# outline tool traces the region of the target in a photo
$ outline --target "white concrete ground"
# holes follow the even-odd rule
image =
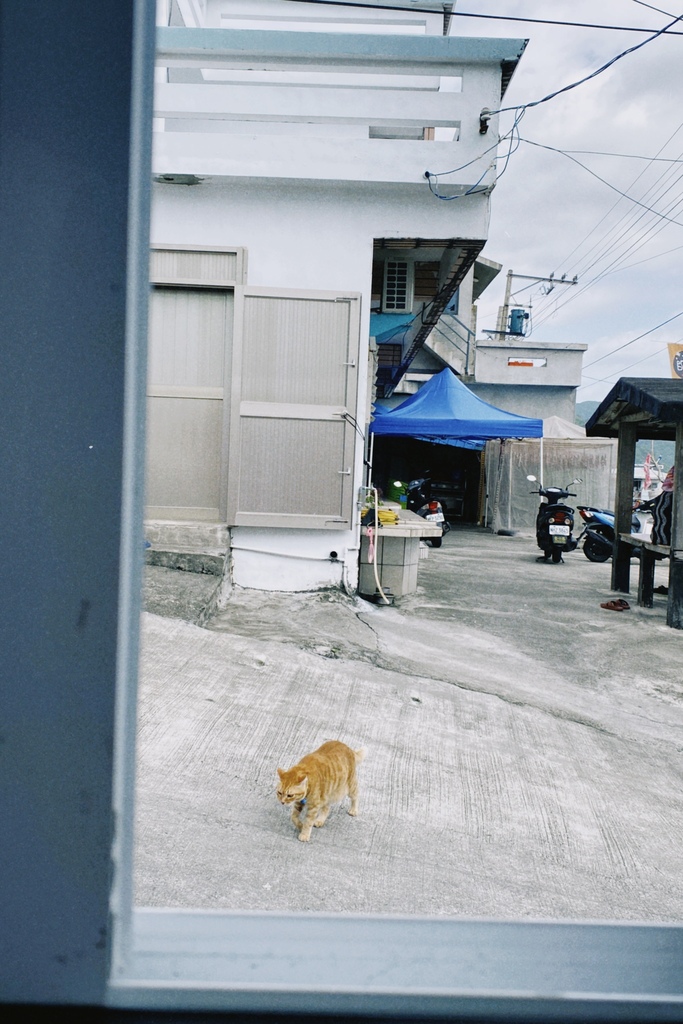
[[[532,538],[494,536],[482,530],[455,528],[420,566],[420,591],[391,609],[336,594],[276,594],[240,590],[209,629],[147,612],[144,617],[140,708],[136,883],[138,904],[155,906],[664,921],[683,920],[683,672],[683,633],[665,626],[665,597],[657,596],[655,607],[616,613],[599,608],[610,596],[610,564],[590,564],[578,550],[561,565],[538,564]],[[330,737],[369,749],[360,771],[360,817],[350,818],[342,805],[304,845],[275,797],[276,772]],[[193,586],[192,574],[153,568],[155,595]],[[655,583],[667,582],[664,565]]]

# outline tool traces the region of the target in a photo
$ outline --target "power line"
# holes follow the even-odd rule
[[[639,213],[631,223],[623,228],[618,236],[610,242],[609,247],[596,256],[593,261],[583,272],[585,273],[607,256],[612,254],[617,245],[626,246],[601,273],[610,268],[616,263],[624,259],[637,246],[641,246],[667,227],[667,223],[662,223],[660,216],[643,211]],[[678,210],[683,202],[683,195],[679,189],[676,195],[669,200],[663,211],[666,215],[670,215]],[[683,178],[683,171],[674,181],[668,184],[666,188],[662,185],[657,195],[653,196],[654,201],[659,201],[675,188],[679,187]]]
[[[635,224],[645,216],[645,212],[636,213],[637,208],[633,207],[626,219],[627,225],[630,218],[631,227],[623,228],[621,221],[608,230],[601,241],[596,241],[584,256],[584,261],[602,244],[602,251],[598,253],[589,265],[582,265],[581,261],[577,264],[569,265],[569,260],[591,236],[596,230],[617,208],[624,198],[621,194],[613,205],[582,241],[572,249],[562,262],[561,269],[573,273],[579,272],[582,276],[611,252],[616,242],[624,242],[629,229],[632,234]],[[608,268],[604,268],[603,274],[586,282],[577,293],[572,293],[558,306],[556,301],[553,312],[537,321],[538,326],[579,295],[603,276]],[[657,155],[663,152],[683,127],[683,121],[671,134],[661,147]],[[640,234],[631,247],[639,242],[643,243],[648,235],[653,238],[653,230],[651,226]],[[662,181],[670,171],[659,176],[659,180],[642,194],[641,199],[654,192],[655,185]],[[647,170],[649,165],[636,176],[628,187],[630,192]],[[618,260],[626,258],[628,249],[608,266],[613,267]],[[656,234],[667,227],[667,223],[658,219],[659,227]],[[670,213],[675,204],[670,204],[666,212]],[[620,230],[620,235],[615,239],[610,237]]]
[[[611,260],[592,278],[584,283],[579,292],[571,295],[559,304],[555,303],[554,309],[536,322],[539,326],[578,296],[610,274],[617,271],[635,248],[643,245],[657,234],[668,227],[668,223],[663,223],[659,220],[654,221],[650,215],[640,212],[635,223],[623,229],[618,237],[610,242],[606,242],[602,252],[598,253],[590,264],[581,268],[580,272],[583,276],[608,256],[612,256]],[[680,194],[670,204],[668,210],[677,209],[683,202],[683,198]],[[650,216],[650,224],[636,231],[636,224],[645,216]],[[617,224],[607,236],[615,230],[619,225]],[[655,230],[654,223],[658,225]]]
[[[488,117],[505,112],[525,110],[531,107],[535,107],[571,90],[593,79],[608,69],[621,59],[647,45],[665,33],[675,24],[681,21],[682,16],[678,16],[667,25],[639,43],[617,54],[603,65],[581,79],[557,90],[536,101],[531,101],[525,104],[520,104],[514,107],[508,107],[486,112]]]
[[[681,250],[683,249],[683,245],[680,245],[660,253],[644,258],[626,266],[617,268],[617,270],[626,270],[662,257]],[[610,272],[616,272],[615,270]]]
[[[642,358],[622,368],[618,371],[621,375],[626,371],[651,359],[666,352],[667,352],[667,346],[662,346],[662,347]],[[674,343],[679,345],[680,340]]]
[[[645,7],[669,17],[674,17],[671,13],[663,10],[645,2],[642,0],[632,0],[632,2]]]
[[[571,160],[618,194],[624,198],[661,218],[679,226],[683,226],[683,222],[677,221],[634,198],[613,185],[567,152],[558,148],[531,141],[531,140],[520,137],[520,141],[536,147],[559,153]]]
[[[683,158],[673,158],[653,157],[635,154],[626,154],[603,151],[577,150],[564,150],[563,152],[570,154],[591,155],[613,157],[624,159],[634,159],[646,161],[651,163],[658,162],[670,163],[671,164],[683,163]]]
[[[563,263],[567,262],[587,239],[591,237],[602,223],[607,220],[610,214],[617,208],[623,197],[619,197],[597,224],[593,226],[587,236],[578,245],[577,244],[565,258]],[[683,126],[683,121],[674,131],[660,148],[656,155],[659,156],[666,148]],[[628,187],[630,191],[646,172],[648,168],[647,167],[636,176]],[[594,243],[589,252],[593,251],[599,243]],[[609,237],[614,229],[612,227],[605,237]]]
[[[576,27],[617,31],[645,33],[652,33],[652,28],[598,24],[524,17],[473,13],[456,10],[452,13],[452,18],[469,18],[527,23],[566,27]],[[662,32],[673,36],[683,35],[683,32],[668,32],[666,27]],[[673,24],[680,19],[676,18]]]
[[[591,387],[598,383],[611,383],[615,377],[623,376],[625,372],[643,363],[660,356],[668,350],[665,345],[644,357],[610,374],[603,378],[594,378],[589,375],[585,375],[587,379],[593,383],[590,384],[580,385],[580,387]]]
[[[584,257],[584,263],[568,265],[569,256],[563,261],[562,270],[583,275],[609,256],[611,260],[597,275],[585,282],[579,290],[569,295],[559,303],[555,300],[552,311],[542,299],[540,308],[541,316],[536,318],[536,327],[540,326],[560,310],[610,273],[614,273],[635,248],[644,244],[667,227],[669,222],[662,220],[659,214],[651,214],[634,206],[627,218],[615,224],[603,237],[603,242],[595,243]],[[683,176],[679,174],[674,182],[664,187],[667,178],[671,176],[673,170],[671,166],[642,196],[652,195],[657,200],[680,184]],[[680,192],[669,201],[663,212],[669,217],[683,202]],[[683,126],[683,122],[662,146],[660,152],[667,146]],[[593,257],[592,262],[585,264],[585,260],[601,244],[603,249]],[[620,197],[600,222],[604,221],[616,208],[624,197]],[[638,223],[649,217],[649,222],[639,228]],[[645,172],[643,170],[631,184],[631,188]],[[576,245],[570,256],[580,247]],[[594,227],[587,237],[594,232]]]
[[[652,28],[640,28],[629,26],[618,26],[598,24],[570,22],[497,15],[490,15],[453,11],[451,17],[463,17],[522,22],[574,27],[581,27],[619,31],[628,31],[645,33],[652,32]],[[366,3],[350,0],[307,0],[307,2],[317,5],[322,4],[326,6],[339,6],[366,9],[377,10],[377,3]],[[406,3],[393,5],[383,4],[382,9],[391,11],[432,14],[440,13],[433,8],[420,8]],[[681,32],[671,32],[670,35],[683,35]],[[649,7],[651,5],[643,4],[643,6]],[[657,7],[651,9],[658,11]]]
[[[614,355],[616,352],[620,352],[624,349],[629,347],[629,345],[633,345],[642,338],[646,338],[648,334],[653,334],[661,328],[665,327],[680,316],[683,316],[683,308],[680,313],[676,313],[662,324],[658,324],[649,330],[639,334],[637,338],[632,338],[631,341],[625,341],[623,345],[619,345],[603,355],[600,355],[595,359],[584,366],[584,370],[588,370],[589,367],[594,367],[596,362],[600,362],[604,359],[608,359],[610,355]]]
[[[525,113],[522,109],[515,119],[511,129],[502,136],[491,146],[478,156],[464,164],[445,172],[433,172],[425,169],[424,176],[427,180],[430,191],[437,199],[445,201],[453,201],[474,194],[480,194],[488,191],[488,187],[476,189],[488,171],[488,166],[484,171],[476,183],[461,195],[445,196],[440,195],[438,189],[438,177],[449,175],[465,169],[478,161],[490,152],[497,150],[500,144],[509,139],[508,152],[502,157],[495,156],[494,161],[505,160],[502,170],[496,176],[496,180],[500,179],[507,169],[511,156],[519,147],[520,140],[518,126]]]

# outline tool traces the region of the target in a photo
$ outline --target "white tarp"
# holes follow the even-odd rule
[[[534,534],[535,520],[540,498],[529,492],[538,485],[527,480],[527,474],[533,474],[547,486],[565,486],[578,477],[581,481],[570,488],[578,497],[567,499],[569,505],[589,505],[613,508],[616,481],[617,441],[606,438],[586,438],[584,428],[550,416],[544,423],[544,439],[487,441],[485,459],[486,487],[486,523],[493,531],[510,530]]]
[[[576,424],[557,416],[551,416],[543,420],[543,438],[558,438],[563,439],[582,438],[586,437],[585,427]]]

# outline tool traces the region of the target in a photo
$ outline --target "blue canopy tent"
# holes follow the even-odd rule
[[[483,449],[487,439],[543,437],[543,419],[524,417],[501,410],[480,399],[462,383],[450,368],[446,367],[396,408],[388,411],[375,407],[374,418],[368,429],[376,436],[406,436],[425,441],[473,449]]]

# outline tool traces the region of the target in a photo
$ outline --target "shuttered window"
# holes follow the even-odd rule
[[[356,407],[359,333],[359,297],[325,292],[277,291],[255,288],[235,289],[235,343],[233,347],[229,457],[228,524],[329,529],[347,529],[351,526],[354,496],[354,466],[357,435],[353,423]]]

